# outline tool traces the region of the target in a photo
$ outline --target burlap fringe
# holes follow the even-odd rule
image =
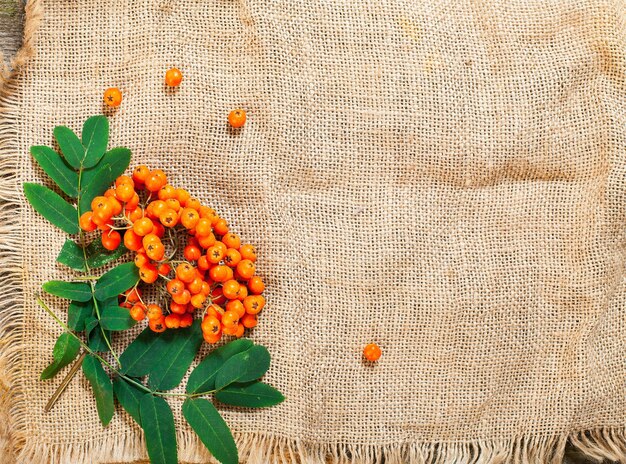
[[[479,440],[469,443],[410,443],[375,446],[371,445],[317,444],[274,436],[251,434],[237,435],[237,442],[242,462],[250,464],[481,464],[560,464],[563,460],[565,446],[567,442],[591,458],[599,461],[603,459],[622,463],[626,462],[626,429],[601,429],[595,431],[548,437],[523,437],[513,440]],[[40,464],[64,464],[125,462],[146,459],[144,444],[141,435],[133,436],[98,438],[87,443],[57,444],[27,443],[17,458],[19,463]],[[189,432],[179,432],[178,439],[180,460],[184,463],[215,463],[194,434]]]

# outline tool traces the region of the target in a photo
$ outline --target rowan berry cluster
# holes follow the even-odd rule
[[[242,244],[239,236],[229,231],[228,223],[212,209],[202,204],[187,191],[168,184],[166,174],[159,169],[151,170],[145,166],[137,166],[131,177],[121,176],[116,179],[114,187],[92,201],[91,210],[81,215],[80,226],[85,231],[102,230],[102,246],[109,250],[115,250],[122,242],[126,248],[135,252],[134,261],[139,270],[139,277],[144,283],[157,285],[162,296],[162,304],[146,304],[138,288],[131,289],[124,295],[121,305],[129,309],[131,317],[136,320],[148,319],[150,328],[156,332],[191,326],[195,313],[202,313],[202,330],[207,343],[217,343],[223,334],[241,337],[245,329],[256,326],[258,314],[265,305],[263,280],[256,275],[256,252],[251,244]],[[179,251],[182,246],[182,257]]]

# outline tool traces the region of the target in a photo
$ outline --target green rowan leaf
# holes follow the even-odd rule
[[[259,381],[254,381],[247,383],[238,383],[230,385],[215,393],[215,398],[219,401],[226,404],[243,407],[261,408],[273,406],[284,401],[284,396],[277,390],[269,385]]]
[[[53,131],[54,136],[67,162],[76,169],[79,169],[85,153],[85,150],[79,138],[72,130],[65,126],[56,126]]]
[[[61,190],[71,198],[75,198],[78,194],[78,175],[73,168],[69,166],[59,154],[51,148],[46,146],[31,146],[30,153],[47,175],[58,185]]]
[[[133,262],[121,264],[107,272],[98,279],[95,286],[95,295],[98,300],[103,301],[109,298],[116,296],[133,287],[139,280],[139,273],[137,268]]]
[[[87,301],[92,298],[91,288],[89,284],[82,282],[69,282],[54,280],[53,281],[49,281],[43,284],[42,289],[48,293],[63,298],[83,302]]]
[[[75,234],[79,232],[77,210],[56,193],[48,188],[42,185],[31,183],[24,183],[23,185],[25,196],[29,202],[37,212],[54,225],[69,234]]]
[[[104,427],[109,423],[113,416],[114,412],[113,387],[111,381],[101,365],[100,361],[91,355],[87,355],[83,361],[82,366],[83,373],[90,383],[95,397],[98,415]]]
[[[215,381],[215,388],[219,390],[233,383],[243,383],[258,379],[267,371],[270,365],[270,356],[268,351],[264,346],[258,345],[254,345],[253,347],[241,353],[235,355],[229,358],[218,372]]]
[[[176,436],[174,418],[171,409],[168,404],[163,398],[155,396],[151,394],[146,394],[141,398],[140,405],[140,413],[142,425],[146,442],[146,446],[151,464],[178,464]]]
[[[73,301],[69,304],[68,311],[67,325],[71,329],[78,332],[85,330],[85,325],[86,321],[93,313],[94,308],[92,299],[84,302]]]
[[[82,164],[84,168],[90,168],[96,165],[105,153],[108,144],[109,134],[109,123],[107,118],[102,115],[89,117],[84,123],[82,133],[82,144],[85,149],[85,155]]]
[[[51,364],[47,366],[41,374],[41,380],[49,379],[53,377],[64,367],[71,363],[77,356],[81,346],[79,341],[69,333],[65,332],[59,336],[54,346],[52,355],[54,360]]]
[[[81,247],[72,240],[68,238],[65,242],[57,258],[57,262],[58,262],[75,270],[80,271],[85,271],[85,261],[83,251]]]
[[[120,404],[133,419],[141,426],[140,405],[141,398],[145,395],[145,391],[140,390],[139,388],[120,377],[116,377],[113,381],[113,389],[115,396]]]

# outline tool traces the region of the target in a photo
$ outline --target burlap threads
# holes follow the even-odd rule
[[[57,383],[37,381],[60,329],[35,305],[33,295],[44,281],[69,275],[53,259],[65,238],[25,205],[20,186],[23,181],[46,181],[27,153],[31,144],[50,144],[53,125],[79,126],[87,116],[101,112],[101,91],[114,84],[124,91],[124,104],[111,118],[112,144],[131,147],[135,162],[166,168],[175,185],[184,185],[216,207],[248,241],[258,244],[268,287],[268,308],[252,337],[269,347],[274,359],[268,378],[288,399],[281,407],[251,413],[232,409],[223,413],[236,432],[243,463],[558,463],[568,440],[591,457],[625,461],[626,388],[625,286],[626,6],[623,1],[379,1],[270,0],[178,1],[29,1],[24,46],[3,86],[0,126],[2,317],[2,462],[37,463],[129,462],[146,458],[140,431],[121,410],[105,430],[98,423],[88,384],[77,379],[54,410],[45,416],[41,409]],[[172,402],[177,418],[181,462],[200,463],[210,458],[178,414],[180,404]],[[239,104],[247,108],[250,120],[240,135],[229,133],[224,116]],[[384,356],[374,368],[361,364],[361,346],[373,340],[383,346]],[[163,71],[174,64],[186,73],[178,92],[164,92]],[[49,300],[63,315],[63,301]],[[122,348],[130,338],[121,337],[115,346]]]

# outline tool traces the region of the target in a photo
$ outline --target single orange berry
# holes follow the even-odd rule
[[[223,327],[228,329],[236,327],[239,321],[239,316],[234,311],[230,311],[226,310],[222,316],[221,322]]]
[[[195,226],[197,235],[200,236],[207,236],[212,233],[212,229],[210,220],[206,218],[201,217],[198,221]]]
[[[180,293],[172,295],[172,297],[173,301],[179,304],[186,305],[191,301],[191,293],[186,289]]]
[[[144,184],[150,172],[149,168],[147,166],[143,165],[138,165],[133,171],[133,176],[132,174],[133,181],[137,184]]]
[[[121,91],[117,88],[109,88],[105,90],[104,95],[104,103],[110,107],[117,107],[121,104],[122,100],[122,95]]]
[[[171,68],[166,72],[165,77],[165,83],[171,87],[175,87],[179,86],[182,81],[183,77],[181,71],[176,68]]]
[[[247,286],[249,290],[252,294],[260,294],[264,291],[265,287],[265,286],[262,280],[259,276],[254,276],[249,279]]]
[[[257,316],[255,315],[250,314],[246,314],[241,318],[241,322],[245,328],[252,328],[256,326],[258,322]]]
[[[210,295],[213,302],[214,303],[218,305],[224,304],[227,300],[225,296],[224,297],[223,292],[221,287],[216,287],[211,291]]]
[[[239,291],[237,295],[237,299],[243,301],[249,294],[248,290],[246,286],[247,285],[240,285]]]
[[[246,313],[245,309],[242,302],[238,300],[230,300],[226,305],[226,310],[235,312],[238,316],[240,318],[242,318]]]
[[[119,215],[122,211],[123,209],[122,202],[121,204],[119,200],[114,197],[107,197],[112,207],[112,215],[115,216]]]
[[[233,278],[233,271],[228,267],[224,265],[217,265],[212,267],[209,271],[209,275],[212,280],[216,282],[225,282]]]
[[[245,298],[244,297],[243,304],[245,308],[246,313],[255,315],[261,311],[265,305],[265,298],[260,295],[252,295]]]
[[[180,221],[186,229],[192,229],[196,226],[200,219],[198,212],[194,209],[186,207],[182,211]]]
[[[167,263],[162,263],[158,266],[157,271],[158,269],[158,274],[162,276],[167,276],[171,271],[171,266]]]
[[[154,304],[150,304],[147,306],[146,313],[149,320],[156,320],[162,317],[163,313],[162,308],[158,305]]]
[[[233,233],[228,233],[223,236],[221,241],[228,247],[226,248],[232,248],[236,250],[239,249],[240,245],[241,245],[241,241],[239,236]]]
[[[180,280],[175,278],[169,281],[166,286],[168,292],[172,295],[178,294],[182,293],[185,289],[185,284]]]
[[[228,233],[229,229],[228,224],[225,219],[220,218],[213,224],[213,228],[216,234],[220,235],[224,235]]]
[[[226,252],[226,253],[223,259],[225,264],[230,267],[233,268],[237,266],[241,260],[241,254],[237,250],[233,248],[229,248]]]
[[[178,223],[179,219],[178,213],[171,208],[167,208],[160,216],[159,219],[162,225],[166,227],[171,228],[175,227]]]
[[[140,199],[139,198],[138,194],[135,192],[130,200],[126,201],[124,206],[125,210],[129,211],[133,211],[134,210],[138,207]]]
[[[198,213],[202,205],[200,202],[197,198],[188,198],[184,203],[185,208],[190,208],[196,210]],[[180,203],[183,204],[183,202]]]
[[[191,283],[196,276],[196,270],[191,264],[187,263],[182,263],[177,266],[176,271],[176,275],[179,280],[185,283]]]
[[[155,220],[152,220],[154,229],[153,229],[152,233],[156,235],[157,237],[161,238],[163,237],[165,233],[165,229],[163,225],[159,222]]]
[[[230,125],[234,128],[239,128],[243,127],[246,121],[246,114],[245,110],[241,109],[235,109],[229,113],[228,117],[228,121]]]
[[[124,175],[119,175],[115,180],[115,184],[116,188],[124,184],[128,184],[134,187],[134,183],[131,177]]]
[[[134,222],[133,226],[133,230],[137,235],[142,237],[153,232],[154,226],[150,218],[144,217]]]
[[[233,335],[238,338],[241,338],[243,335],[245,330],[245,326],[241,323],[240,322],[237,326],[235,331]]]
[[[166,185],[165,185],[159,189],[158,193],[158,197],[159,199],[164,201],[175,197],[175,190],[176,190],[172,185],[168,184]]]
[[[231,300],[236,299],[240,288],[240,283],[235,280],[229,280],[224,282],[222,286],[223,293],[225,297]]]
[[[141,303],[137,303],[131,307],[130,310],[130,315],[132,319],[136,321],[140,321],[144,319],[146,316],[145,310],[145,306]]]
[[[124,183],[116,187],[115,191],[115,195],[117,199],[123,202],[127,202],[131,200],[135,193],[134,186],[128,183]]]
[[[161,316],[160,318],[153,320],[149,320],[149,326],[151,330],[157,333],[161,333],[165,331],[166,329],[165,317]]]
[[[187,311],[187,305],[185,304],[180,304],[173,301],[171,302],[170,303],[170,311],[173,313],[181,315],[186,313]]]
[[[167,328],[179,328],[180,326],[180,315],[172,313],[165,317],[165,324]]]
[[[157,169],[150,172],[145,181],[145,185],[147,189],[151,192],[158,192],[161,188],[167,184],[167,178],[165,174],[162,170]]]
[[[160,200],[156,200],[149,203],[146,209],[146,215],[154,219],[158,219],[162,213],[168,209],[164,201]]]
[[[93,212],[91,211],[87,211],[80,216],[79,220],[79,224],[81,229],[88,232],[93,231],[97,229],[97,224],[94,223],[92,219],[93,217]]]
[[[152,241],[146,244],[144,243],[145,252],[148,257],[152,260],[156,261],[160,261],[164,258],[165,252],[165,248],[159,238],[158,241]]]
[[[186,328],[191,326],[193,322],[193,318],[192,314],[188,313],[187,313],[180,316],[180,328]]]
[[[201,293],[197,293],[191,297],[190,302],[193,307],[199,309],[203,308],[207,297]]]
[[[154,265],[150,263],[145,263],[139,270],[139,275],[141,280],[146,283],[150,284],[155,282],[158,278],[158,273],[157,269]]]
[[[373,362],[378,360],[381,356],[382,352],[380,348],[377,344],[373,343],[366,345],[363,350],[363,355],[368,361],[372,361]]]
[[[198,258],[197,262],[197,266],[199,270],[204,271],[208,270],[210,266],[210,264],[207,259],[206,255],[203,255]]]
[[[208,235],[204,236],[199,236],[198,242],[201,247],[205,249],[209,248],[215,244],[216,243],[216,239],[213,233],[209,233]]]
[[[141,299],[141,290],[138,288],[134,287],[124,292],[123,296],[125,300],[126,301],[134,304],[135,303],[139,302]]]
[[[221,333],[222,324],[215,316],[207,315],[203,320],[201,324],[201,328],[204,333],[208,333],[212,335],[217,335]]]
[[[207,251],[207,259],[210,263],[215,264],[219,263],[225,256],[227,251],[224,247],[218,246],[217,247],[217,243],[210,247]]]
[[[129,220],[132,224],[133,223],[139,219],[141,219],[144,215],[142,208],[138,207],[132,210],[126,210],[127,212],[126,216]]]
[[[174,197],[180,204],[181,205],[185,206],[187,202],[190,197],[190,195],[186,190],[181,188],[176,188]]]
[[[205,296],[209,296],[211,292],[211,287],[209,283],[203,280],[201,284],[201,288],[200,293],[204,294]]]
[[[200,293],[202,289],[202,284],[204,281],[199,277],[195,277],[191,282],[187,284],[187,288],[193,296],[194,295]]]
[[[256,253],[254,246],[249,244],[241,245],[239,249],[242,259],[246,259],[255,262],[257,258]]]
[[[145,253],[137,253],[134,259],[134,262],[137,268],[142,268],[145,264],[149,263],[149,259],[146,255]]]
[[[221,333],[218,335],[212,335],[207,332],[203,332],[203,337],[205,341],[206,342],[210,344],[214,344],[219,342],[221,338]]]
[[[254,276],[256,270],[253,262],[249,260],[245,259],[240,261],[236,268],[238,274],[242,279],[247,280]]]
[[[101,242],[104,248],[111,251],[116,250],[119,246],[122,240],[120,234],[114,230],[110,231],[102,234]]]
[[[196,261],[202,256],[200,248],[194,245],[187,245],[184,249],[184,253],[183,251],[184,256],[187,261]]]

